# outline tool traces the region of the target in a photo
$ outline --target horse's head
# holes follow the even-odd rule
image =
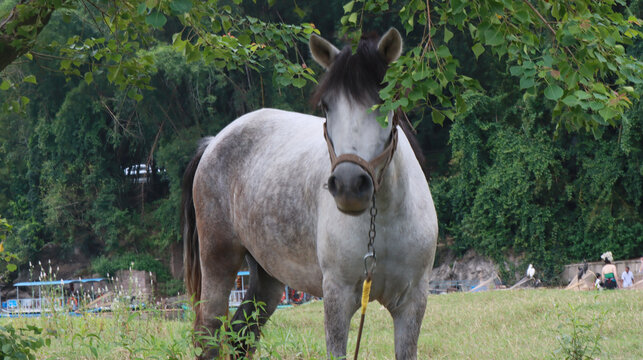
[[[310,39],[309,45],[314,59],[327,70],[313,97],[313,101],[322,107],[326,117],[325,132],[332,164],[332,173],[328,180],[328,189],[334,198],[338,209],[345,213],[355,215],[363,213],[369,206],[374,192],[378,190],[382,175],[391,159],[397,140],[397,134],[393,124],[392,113],[389,114],[388,126],[384,129],[377,121],[378,111],[371,111],[372,106],[381,102],[379,94],[388,65],[400,57],[402,46],[401,34],[393,28],[380,38],[366,36],[361,39],[354,54],[349,46],[340,51],[328,41],[314,34]]]

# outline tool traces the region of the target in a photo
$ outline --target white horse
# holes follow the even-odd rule
[[[341,51],[319,36],[312,35],[309,45],[314,59],[327,70],[313,98],[324,110],[326,118],[272,109],[263,109],[244,115],[222,130],[216,137],[204,139],[184,175],[183,223],[185,246],[187,287],[197,303],[194,330],[216,333],[222,323],[216,318],[227,314],[229,293],[245,257],[252,275],[246,299],[257,301],[245,303],[236,313],[233,321],[254,310],[258,301],[266,304],[260,310],[260,326],[272,314],[280,300],[284,284],[323,298],[326,340],[328,358],[345,357],[350,319],[359,307],[366,266],[371,267],[372,251],[377,250],[370,300],[377,300],[388,309],[394,321],[396,359],[413,359],[417,358],[417,342],[426,305],[429,277],[434,260],[438,230],[436,212],[425,176],[413,150],[407,124],[399,121],[390,113],[387,127],[379,126],[371,106],[380,102],[378,95],[387,66],[401,55],[402,40],[398,31],[392,28],[381,38],[363,37],[354,55],[348,46]],[[373,245],[368,247],[370,224],[373,220],[376,231]],[[207,350],[202,357],[211,358],[219,353],[216,347]],[[237,344],[242,351],[251,351],[246,344]],[[369,210],[374,204],[377,214],[373,219]],[[249,328],[258,335],[258,326]]]

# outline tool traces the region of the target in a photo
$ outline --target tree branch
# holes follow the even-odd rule
[[[11,11],[6,18],[0,22],[0,72],[19,57],[28,52],[32,47],[38,35],[48,23],[56,8],[51,1],[27,0],[21,0]],[[24,32],[24,27],[32,27],[34,28]],[[23,27],[22,35],[18,30]],[[61,5],[66,4],[64,0]]]

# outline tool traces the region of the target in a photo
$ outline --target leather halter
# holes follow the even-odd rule
[[[344,154],[337,156],[331,139],[328,134],[327,127],[327,122],[323,123],[324,137],[326,141],[331,162],[331,173],[340,164],[346,162],[354,163],[359,166],[368,173],[372,180],[375,194],[379,189],[385,172],[392,159],[397,147],[398,136],[397,132],[398,116],[394,111],[392,122],[392,129],[388,143],[384,150],[370,162],[355,154]],[[382,166],[378,177],[376,171],[379,166]]]

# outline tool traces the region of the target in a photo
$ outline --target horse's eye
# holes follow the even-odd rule
[[[328,106],[326,102],[322,100],[320,103],[321,110],[325,113],[329,112],[328,111]]]

